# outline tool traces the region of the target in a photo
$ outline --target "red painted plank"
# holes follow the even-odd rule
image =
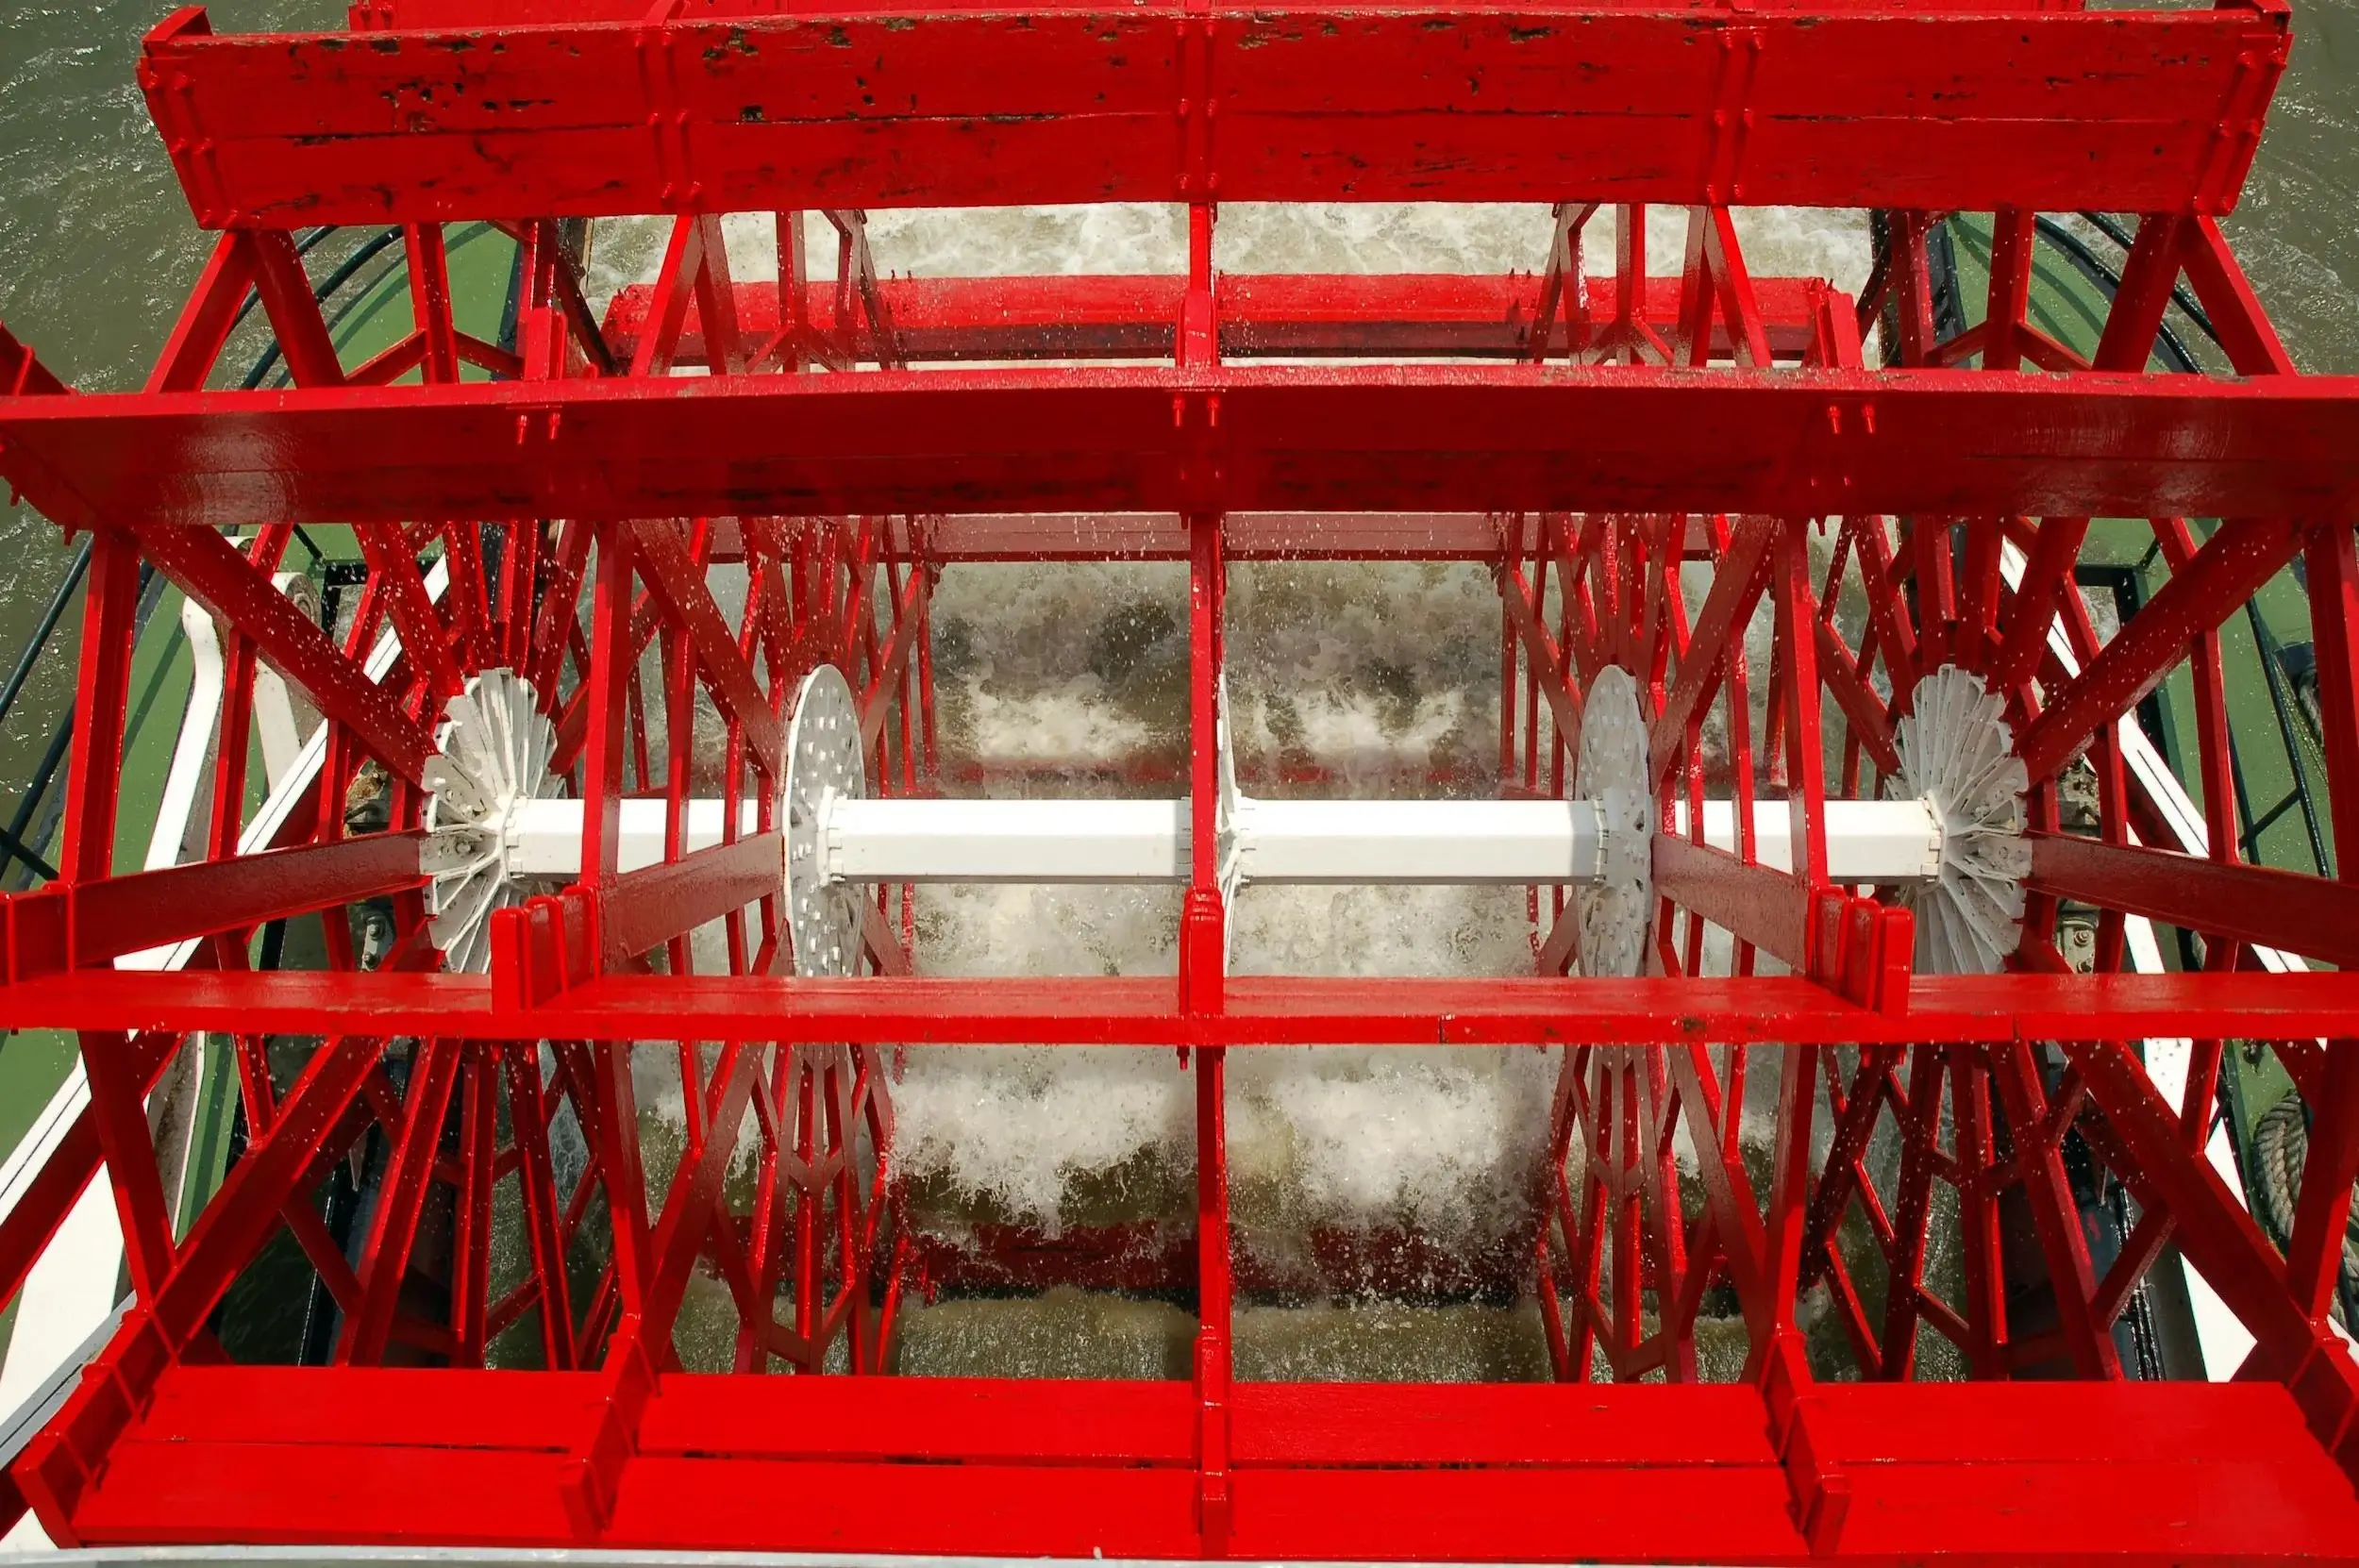
[[[690,852],[676,861],[655,863],[626,874],[603,892],[600,931],[608,964],[619,973],[632,958],[779,890],[785,859],[784,835],[776,829],[725,844],[716,843]],[[756,710],[764,718],[772,717],[764,707]]]
[[[561,1450],[579,1439],[604,1406],[607,1381],[595,1373],[514,1373],[416,1368],[219,1366],[182,1363],[166,1372],[133,1436],[140,1441],[227,1445],[290,1443]]]
[[[2319,1564],[2359,1562],[2359,1510],[2349,1481],[2320,1451],[2310,1467],[2238,1459],[2230,1451],[2184,1460],[2114,1464],[1973,1463],[1849,1467],[1851,1499],[1840,1546],[1847,1560],[1958,1563],[2243,1563],[2275,1559]]]
[[[1501,550],[1498,523],[1481,512],[1237,513],[1224,519],[1224,554],[1233,560],[1332,559],[1491,561]],[[1186,559],[1190,549],[1185,525],[1176,513],[986,513],[929,517],[921,525],[925,559],[938,562],[1153,559]],[[883,556],[905,563],[917,556],[907,518],[897,515],[878,520]],[[734,519],[713,519],[713,561],[743,560],[745,544]]]
[[[1193,1394],[1188,1385],[662,1377],[602,1545],[1030,1555],[1194,1556]],[[1233,1556],[1378,1560],[1789,1560],[1801,1556],[1757,1393],[1748,1388],[1243,1385],[1234,1389]],[[2350,1561],[2359,1542],[2359,1505],[2280,1385],[1984,1385],[1819,1388],[1811,1422],[1817,1454],[1844,1476],[1852,1500],[1838,1548],[1851,1561],[2138,1561],[2282,1556]],[[590,1376],[180,1367],[75,1510],[75,1524],[90,1542],[383,1540],[390,1543],[559,1544],[572,1538],[559,1500],[559,1443],[578,1439],[601,1384]]]
[[[1523,357],[1542,290],[1537,275],[1220,274],[1214,288],[1223,356],[1421,357],[1443,356]],[[1171,359],[1185,285],[1183,276],[1148,275],[1029,277],[886,278],[878,283],[901,353],[912,361]],[[1815,279],[1756,279],[1761,313],[1775,355],[1797,359],[1813,341]],[[767,347],[780,322],[776,282],[737,282],[734,296],[743,349],[750,356]],[[635,284],[617,291],[604,319],[604,335],[619,359],[631,359],[655,294],[653,284]],[[808,317],[822,335],[865,326],[864,308],[854,301],[848,322],[838,317],[832,285],[823,280],[807,291]],[[1643,314],[1661,332],[1677,327],[1681,278],[1649,277]],[[709,364],[699,309],[692,303],[671,360],[677,367]],[[1546,214],[1533,209],[1533,260],[1545,249]],[[1715,353],[1728,353],[1727,325],[1715,321]],[[1553,338],[1561,356],[1565,328],[1560,318]]]
[[[761,1377],[664,1376],[642,1420],[640,1446],[644,1454],[825,1460],[914,1460],[1068,1464],[1116,1462],[1193,1465],[1196,1397],[1186,1383],[926,1378]]]
[[[2261,516],[2240,515],[2232,508],[2227,522],[2143,606],[2140,612],[2073,677],[2044,693],[2044,708],[2016,738],[2016,751],[2033,779],[2047,779],[2084,746],[2100,726],[2124,714],[2184,660],[2195,638],[2220,626],[2300,552],[2310,525],[2305,517],[2285,516],[2267,508]],[[2335,509],[2334,516],[2346,517],[2348,506]]]
[[[935,1378],[776,1378],[666,1374],[642,1418],[641,1452],[773,1459],[1193,1462],[1195,1394],[1185,1382]],[[1732,1465],[1773,1462],[1761,1395],[1746,1385],[1307,1384],[1244,1382],[1232,1389],[1233,1457],[1241,1465]],[[2224,1446],[2252,1461],[2301,1462],[2323,1457],[2286,1388],[2278,1383],[2048,1383],[1832,1384],[1818,1390],[1812,1437],[1825,1459],[1847,1464],[2104,1464],[2179,1460]],[[133,1437],[141,1441],[228,1444],[380,1443],[390,1446],[560,1449],[577,1440],[604,1401],[598,1374],[514,1374],[405,1368],[313,1368],[178,1365],[165,1374]]]
[[[369,1542],[427,1546],[560,1544],[572,1534],[560,1498],[566,1460],[561,1455],[440,1447],[157,1443],[131,1440],[111,1446],[104,1473],[73,1514],[75,1528],[89,1544],[244,1543],[253,1544]]]
[[[1194,1558],[1194,1472],[1181,1469],[795,1463],[640,1457],[626,1463],[605,1546]],[[1761,1464],[1715,1471],[1707,1502],[1694,1471],[1678,1468],[1240,1470],[1232,1475],[1234,1556],[1276,1559],[1792,1562],[1805,1554],[1788,1518],[1783,1472]],[[1838,1550],[1856,1562],[2158,1562],[2284,1557],[2328,1563],[2354,1561],[2359,1507],[2322,1453],[2311,1469],[2241,1460],[2123,1464],[1849,1466],[1851,1505]],[[558,1503],[562,1461],[556,1457],[419,1448],[133,1443],[120,1444],[74,1522],[91,1544],[233,1540],[259,1544],[376,1539],[390,1544],[565,1544],[575,1539]]]
[[[2141,210],[2180,208],[2201,200],[2217,108],[2261,18],[2211,12],[2207,31],[2173,32],[2162,13],[2105,12],[2100,25],[2049,29],[2045,18],[1663,16],[1531,7],[1513,14],[1294,14],[1222,17],[1215,25],[1214,81],[1224,90],[1215,146],[1221,185],[1271,200],[1400,199],[1508,200],[1543,191],[1607,200],[1950,208],[2078,206],[2083,189]],[[1714,109],[1728,109],[1737,131],[1719,130]]]
[[[2139,915],[2194,931],[2229,936],[2348,968],[2359,966],[2359,886],[2260,866],[2221,864],[2207,858],[2063,835],[2034,834],[2032,838],[2032,887],[2040,892]]]
[[[65,383],[38,358],[29,348],[0,325],[0,392],[11,396],[59,395],[67,390]]]
[[[1995,206],[2225,211],[2253,150],[2212,128],[2240,71],[2271,85],[2284,55],[2284,17],[2240,10],[1959,16],[1665,13],[1536,5],[1486,13],[1298,5],[1213,12],[1210,75],[1217,113],[1201,192],[1227,200],[1608,200],[1987,209]],[[149,37],[142,81],[200,223],[278,225],[829,207],[956,206],[1184,199],[1179,4],[1014,15],[941,5],[906,16],[866,12],[405,32],[211,38],[187,11]]]
[[[1224,553],[1230,560],[1325,559],[1493,560],[1501,553],[1497,524],[1483,513],[1240,513],[1224,519]],[[943,561],[1025,560],[1187,559],[1189,548],[1186,527],[1177,514],[981,514],[937,518],[926,535],[927,558]]]
[[[705,976],[614,976],[578,987],[538,1006],[494,1009],[491,980],[479,975],[85,972],[0,989],[0,1016],[14,1027],[215,1029],[297,1034],[460,1034],[483,1039],[727,1040],[955,1043],[1268,1044],[1299,1043],[1492,1044],[1568,1042],[1658,1044],[1666,1037],[1783,1043],[2133,1040],[2175,1033],[2267,1039],[2317,1037],[2347,1029],[2359,1002],[2359,976],[2337,973],[1916,977],[1904,1012],[1854,1008],[1815,983],[1793,977],[1631,979],[1232,977],[1221,1014],[1181,1014],[1170,978],[862,978],[840,980]]]
[[[2210,1453],[2268,1462],[2321,1459],[2323,1455],[2284,1386],[2276,1383],[2051,1382],[1828,1385],[1814,1391],[1820,1406],[1811,1415],[1813,1440],[1824,1456],[1845,1463],[1937,1464],[1951,1463],[2090,1464],[2184,1460]]]
[[[624,1467],[614,1517],[600,1544],[674,1548],[892,1552],[962,1556],[1190,1557],[1196,1555],[1194,1471],[1143,1467],[847,1464],[697,1460],[642,1457]]]
[[[366,0],[363,9],[372,26],[426,29],[564,23],[644,21],[648,8],[639,0]],[[1749,8],[1772,14],[1935,16],[1954,12],[1992,15],[2040,11],[2040,0],[1762,0]],[[767,17],[807,11],[806,0],[680,0],[678,15],[692,21]],[[1709,11],[1723,9],[1726,0],[1592,0],[1585,11],[1638,10],[1655,12]],[[1043,0],[1027,8],[1033,12],[1095,9],[1094,0]],[[929,11],[990,10],[994,5],[957,0],[927,7]],[[1529,10],[1531,7],[1492,5],[1463,7],[1460,10]]]
[[[72,885],[59,884],[13,899],[7,972],[15,978],[74,967],[104,966],[117,957],[218,932],[245,930],[262,923],[400,892],[423,884],[420,858],[423,831],[366,835],[324,843],[293,845],[225,859],[191,862]]]
[[[817,376],[687,377],[0,400],[0,468],[56,521],[83,525],[103,518],[220,525],[266,520],[376,522],[444,515],[612,518],[749,512],[809,514],[1123,510],[1605,509],[1816,513],[1832,507],[1908,513],[2300,515],[2339,506],[2359,481],[2359,379],[2321,376],[2230,383],[2190,377],[2060,379],[1968,372],[1773,372],[1422,366],[911,371]],[[1174,398],[1219,396],[1223,462],[1216,475],[1196,460],[1199,428],[1175,429]]]
[[[1804,1547],[1788,1516],[1788,1488],[1782,1472],[1772,1464],[1715,1470],[1708,1493],[1699,1489],[1698,1471],[1674,1466],[1584,1470],[1238,1470],[1230,1476],[1234,1507],[1233,1554],[1267,1560],[1327,1560],[1764,1562],[1799,1559]]]
[[[393,773],[414,783],[435,750],[432,726],[411,717],[395,694],[377,685],[316,624],[274,586],[269,575],[226,540],[203,530],[182,530],[140,540],[140,555],[192,597],[252,640],[258,654]],[[144,520],[131,514],[116,514],[109,523],[136,525]]]
[[[1749,1386],[1294,1384],[1239,1383],[1231,1389],[1231,1457],[1241,1469],[1313,1465],[1712,1466],[1774,1465],[1765,1406]]]

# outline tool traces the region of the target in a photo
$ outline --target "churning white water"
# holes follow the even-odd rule
[[[1242,786],[1256,794],[1494,794],[1497,786],[1499,609],[1488,574],[1474,566],[1296,563],[1232,568],[1227,653]],[[1268,1257],[1298,1254],[1311,1232],[1415,1233],[1464,1256],[1525,1233],[1559,1059],[1552,1049],[1256,1048],[1231,1052],[1227,1109],[1238,1242]],[[941,579],[933,621],[945,793],[1182,793],[1187,744],[1186,569],[1174,563],[955,565]],[[1172,1051],[1020,1046],[911,1049],[895,1093],[897,1168],[913,1181],[921,1222],[954,1239],[972,1222],[1014,1222],[1046,1233],[1129,1218],[1186,1219],[1193,1202],[1193,1083]],[[1521,889],[1247,888],[1234,911],[1233,969],[1246,974],[1481,976],[1529,973],[1533,947]],[[953,886],[919,891],[918,964],[938,975],[1169,975],[1176,969],[1176,891]],[[1239,1374],[1250,1376],[1491,1378],[1545,1376],[1535,1311],[1474,1305],[1438,1308],[1367,1301],[1240,1312]],[[1226,208],[1217,227],[1217,265],[1230,272],[1534,272],[1544,263],[1550,219],[1544,206]],[[1191,1318],[1178,1307],[1056,1291],[1025,1303],[949,1300],[905,1315],[904,1371],[1151,1376],[1183,1375]],[[1182,272],[1186,261],[1183,209],[1122,207],[872,214],[869,233],[880,269],[930,275]],[[1857,215],[1771,209],[1738,214],[1754,275],[1816,275],[1856,291],[1868,270],[1867,238]],[[601,224],[592,258],[594,295],[653,276],[666,229],[651,220]],[[679,1340],[692,1365],[701,1338],[726,1361],[727,1291],[708,1280],[694,1289]],[[776,277],[775,244],[766,220],[730,220],[730,265],[740,279]],[[1656,210],[1648,225],[1650,270],[1678,272],[1687,215]],[[652,1117],[678,1117],[678,1072],[650,1059],[641,1073]],[[808,243],[814,275],[831,273],[834,233],[813,218]],[[1614,219],[1605,211],[1589,227],[1592,258],[1612,257]]]

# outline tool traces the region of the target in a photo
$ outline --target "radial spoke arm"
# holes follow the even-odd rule
[[[219,932],[239,932],[273,920],[354,904],[416,888],[424,879],[420,858],[427,835],[407,832],[378,834],[159,869],[20,895],[4,906],[12,938],[11,973],[15,978],[106,964],[118,958]]]
[[[2177,926],[2317,959],[2346,969],[2359,967],[2359,886],[2257,866],[2226,864],[2205,858],[2057,834],[2033,833],[2030,840],[2033,890]]]
[[[680,859],[627,873],[603,896],[599,928],[609,966],[613,967],[711,921],[779,892],[785,846],[782,835],[774,830],[697,850]]]
[[[2290,518],[2229,521],[2043,709],[2021,735],[2017,751],[2033,781],[2051,776],[2103,726],[2121,716],[2149,693],[2183,659],[2192,638],[2219,625],[2300,552],[2308,527]]]
[[[1656,891],[1663,896],[1775,957],[1798,972],[1808,963],[1807,936],[1810,889],[1796,878],[1757,864],[1748,865],[1732,854],[1665,834],[1654,839],[1653,878]]]
[[[744,726],[746,739],[769,776],[778,777],[783,762],[784,729],[711,595],[703,575],[674,525],[660,521],[641,521],[635,530],[635,564],[667,615],[685,629],[714,694],[731,717]]]
[[[410,717],[392,692],[373,680],[226,539],[210,529],[160,526],[139,529],[142,553],[188,594],[253,640],[261,658],[309,696],[324,715],[344,726],[368,751],[402,778],[416,783],[435,747],[427,728]]]
[[[1698,616],[1674,684],[1651,726],[1648,740],[1655,785],[1661,786],[1683,753],[1688,724],[1707,708],[1725,673],[1732,643],[1769,583],[1773,552],[1782,522],[1769,518],[1746,518],[1720,557],[1710,594]]]

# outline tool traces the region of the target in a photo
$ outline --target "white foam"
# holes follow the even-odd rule
[[[1137,751],[1150,738],[1146,725],[1111,709],[1103,697],[1102,683],[1084,676],[1051,691],[1005,695],[979,683],[964,693],[979,753],[998,762],[1060,761],[1095,757],[1123,757]]]
[[[1194,1112],[1189,1084],[1170,1051],[1108,1047],[1014,1046],[1011,1047],[915,1047],[907,1052],[905,1075],[893,1087],[896,1118],[895,1163],[908,1176],[944,1184],[980,1209],[1053,1231],[1064,1225],[1067,1194],[1076,1177],[1145,1162],[1150,1171],[1193,1169]],[[1174,974],[1177,895],[1167,889],[952,887],[921,888],[918,901],[920,966],[933,974]]]
[[[1554,1057],[1531,1050],[1254,1049],[1231,1054],[1228,1137],[1242,1222],[1271,1226],[1413,1226],[1442,1239],[1477,1241],[1516,1223],[1545,1132]],[[1230,591],[1230,660],[1246,781],[1254,789],[1287,758],[1338,767],[1345,794],[1422,787],[1428,773],[1496,731],[1495,598],[1476,567],[1293,565],[1239,567]],[[1043,1048],[913,1050],[896,1094],[900,1168],[1004,1215],[1057,1228],[1078,1176],[1141,1166],[1184,1180],[1194,1164],[1193,1087],[1169,1052]],[[1176,631],[1184,615],[1184,577],[1177,568],[1035,566],[949,571],[937,614],[960,618],[959,652],[941,692],[945,712],[963,710],[958,742],[993,758],[1072,756],[1069,724],[1095,707],[1107,729],[1147,739],[1147,723],[1110,709],[1096,632],[1110,615],[1156,606]],[[1236,906],[1232,966],[1241,974],[1510,974],[1531,961],[1520,890],[1250,888]],[[1171,974],[1178,899],[1167,890],[927,888],[919,901],[921,964],[947,974]],[[1150,709],[1185,702],[1184,663],[1143,662],[1122,700]],[[1055,785],[1079,792],[1108,786],[1079,775]]]
[[[1063,1226],[1076,1178],[1146,1162],[1146,1188],[1159,1187],[1165,1173],[1193,1169],[1194,1112],[1188,1081],[1168,1051],[1121,1048],[912,1048],[905,1079],[895,1086],[896,1162],[907,1176],[946,1183],[968,1203],[995,1216],[1055,1232]]]
[[[1541,204],[1233,204],[1221,207],[1215,231],[1215,264],[1231,273],[1537,272],[1545,266],[1551,227],[1550,209]],[[1100,204],[1064,207],[871,211],[866,225],[876,264],[889,275],[929,276],[1176,274],[1186,270],[1186,209],[1173,204]],[[1758,208],[1736,210],[1735,225],[1751,275],[1816,276],[1856,294],[1869,272],[1865,214],[1833,209]],[[653,280],[674,220],[651,216],[599,220],[585,291],[595,309],[625,284]],[[761,214],[733,214],[723,220],[731,274],[744,281],[774,281],[778,275],[775,226]],[[1686,209],[1655,207],[1647,210],[1648,266],[1652,275],[1677,275],[1681,268],[1690,219]],[[837,233],[821,214],[804,214],[807,275],[816,279],[835,276]],[[1617,242],[1617,213],[1609,206],[1594,215],[1583,233],[1590,277],[1610,274]]]
[[[1425,792],[1437,774],[1486,793],[1497,753],[1498,612],[1488,576],[1477,567],[1240,566],[1232,583],[1229,630],[1231,694],[1247,788],[1286,793],[1267,781],[1298,762],[1327,769],[1335,793]],[[1230,1056],[1230,1147],[1242,1221],[1414,1227],[1442,1239],[1477,1240],[1516,1223],[1547,1130],[1553,1051],[1244,1049]],[[1067,762],[1144,759],[1171,772],[1185,756],[1185,569],[1170,564],[960,566],[945,574],[935,606],[944,759],[949,770],[1029,765],[1032,792],[1178,792],[1173,782],[1118,785],[1093,769],[1043,774]],[[895,1093],[899,1168],[995,1211],[1053,1227],[1064,1222],[1079,1179],[1128,1167],[1184,1177],[1194,1165],[1193,1089],[1169,1051],[1013,1047],[912,1049]],[[1233,961],[1241,973],[1492,975],[1528,972],[1531,953],[1521,892],[1440,889],[1254,889],[1238,905]],[[1169,974],[1178,900],[1164,891],[927,888],[918,898],[921,966],[932,974]],[[1550,216],[1539,206],[1258,208],[1223,209],[1218,262],[1236,272],[1534,271],[1545,261]],[[936,275],[1175,272],[1185,265],[1185,212],[1168,205],[872,213],[875,259],[886,272]],[[1856,214],[1763,209],[1736,216],[1753,275],[1815,275],[1855,291],[1868,271],[1865,225]],[[594,301],[654,274],[668,220],[601,223],[589,283]],[[1170,623],[1110,676],[1101,631],[1122,607],[1151,607]],[[775,242],[763,220],[728,221],[731,271],[748,280],[776,276]],[[1648,270],[1678,272],[1689,216],[1660,208],[1648,213]],[[833,231],[813,215],[806,227],[811,275],[833,275]],[[1614,218],[1608,209],[1588,228],[1591,276],[1611,269]],[[642,1103],[677,1117],[677,1072],[668,1097],[652,1073]],[[1768,671],[1765,617],[1748,630],[1755,670]],[[1692,612],[1705,584],[1686,584]]]

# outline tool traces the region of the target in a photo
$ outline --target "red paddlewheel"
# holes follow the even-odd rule
[[[213,256],[142,392],[77,396],[0,331],[0,475],[62,527],[92,535],[59,877],[4,905],[6,1024],[77,1031],[91,1103],[0,1232],[8,1294],[104,1162],[136,1301],[11,1478],[58,1543],[331,1543],[1316,1559],[2179,1560],[2359,1552],[2359,1367],[2330,1314],[2359,1146],[2359,382],[2297,375],[2223,239],[2290,36],[2283,4],[2094,11],[1815,1],[1754,9],[1154,5],[789,8],[745,0],[370,0],[345,34],[223,37],[185,8],[149,36],[140,79]],[[1301,558],[1483,562],[1501,595],[1499,794],[1580,808],[1595,860],[1530,892],[1534,976],[1437,979],[1230,976],[1220,700],[1228,563]],[[1191,700],[1177,976],[947,979],[918,975],[912,886],[813,882],[825,794],[957,795],[938,753],[930,604],[941,575],[969,561],[1186,560]],[[1276,1276],[1230,1248],[1223,1074],[1231,1049],[1332,1043],[1551,1048],[1562,1075],[1531,1223],[1507,1259],[1459,1259],[1470,1284],[1536,1295],[1559,1386],[1280,1384],[1233,1376],[1232,1299]],[[1196,1093],[1195,1232],[1115,1224],[1091,1248],[1003,1230],[956,1257],[914,1234],[894,1160],[890,1047],[1036,1043],[1181,1049]],[[963,1271],[979,1283],[1183,1291],[1198,1318],[1190,1378],[1139,1383],[828,1376],[892,1373],[902,1294]],[[2296,564],[2308,600],[2336,876],[2246,862],[2219,628]],[[151,567],[217,620],[226,676],[203,854],[156,870],[115,863],[141,572]],[[1538,273],[1502,276],[1216,275],[1213,202],[1529,201]],[[901,279],[871,257],[868,209],[1185,203],[1184,275]],[[2265,1232],[2206,1152],[2228,1043],[2272,1050],[2307,1108],[2308,1156],[2291,1225]],[[414,329],[363,364],[340,360],[292,229],[393,225],[405,239]],[[183,1052],[234,1059],[247,1143],[190,1226],[176,1226],[143,1099]],[[2038,211],[2141,214],[2100,341],[2084,356],[2027,312]],[[220,1309],[267,1248],[292,1243],[336,1311],[330,1367],[230,1365]],[[1734,209],[1775,203],[1879,211],[1888,242],[1864,296],[1748,268]],[[2247,1349],[2231,1383],[2151,1379],[2124,1349],[2123,1315],[2166,1263]],[[456,325],[443,225],[490,220],[521,248],[512,346]],[[368,571],[350,623],[324,630],[273,582],[297,525],[349,525]],[[568,221],[656,212],[671,225],[657,277],[592,309]],[[2150,529],[2166,585],[2104,636],[2073,575],[2093,527]],[[1989,293],[1977,325],[1939,328],[1928,237],[1954,212],[1991,213]],[[299,690],[325,724],[259,808],[245,776],[261,672]],[[259,299],[293,389],[208,390],[246,299]],[[681,1301],[701,1269],[734,1307],[733,1375],[683,1371]],[[2234,376],[2148,371],[2175,292],[2201,306]],[[1854,880],[1863,807],[1916,804],[1924,865]],[[2133,712],[2167,680],[2193,705],[2192,804]],[[381,1151],[368,1222],[348,1256],[320,1195],[364,1143]],[[1439,1266],[1415,1235],[1316,1239],[1357,1279]],[[258,967],[258,929],[320,915],[324,970]],[[778,279],[733,277],[723,216],[776,222]],[[1685,209],[1681,272],[1648,275],[1647,207]],[[808,275],[804,215],[839,236],[835,282]],[[390,903],[391,944],[357,951],[349,911]],[[2193,964],[2142,960],[2160,926],[2189,937]],[[680,1096],[677,1135],[650,1134],[648,1086]],[[512,1213],[523,1271],[494,1262]]]

